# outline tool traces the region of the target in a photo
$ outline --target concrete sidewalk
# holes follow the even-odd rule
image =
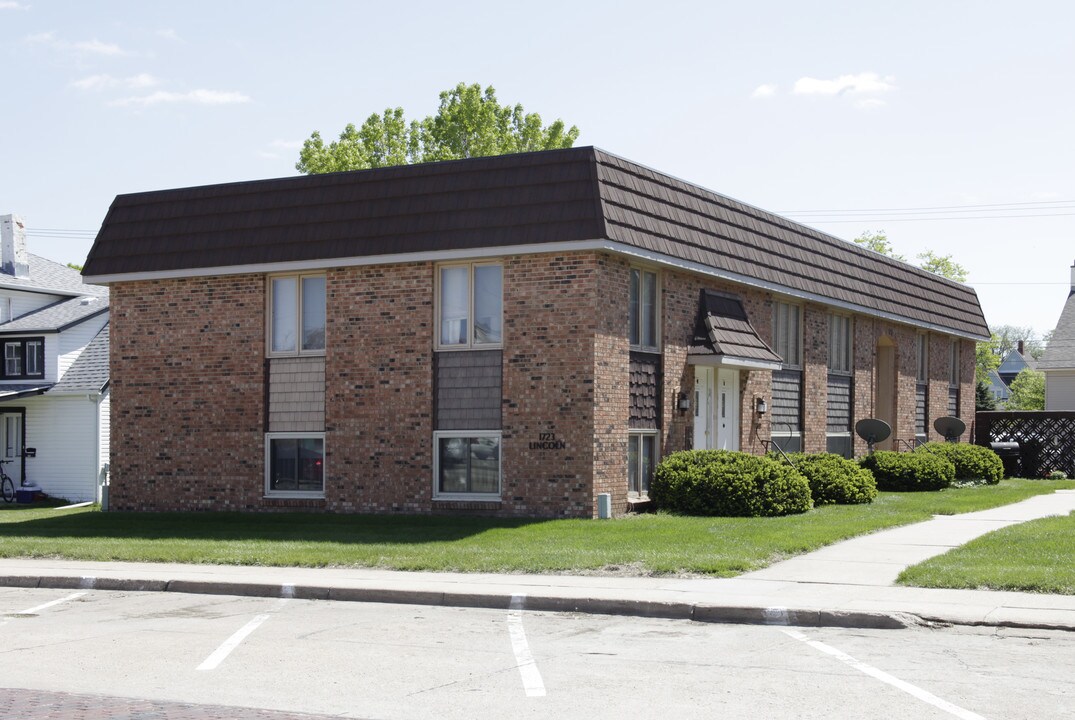
[[[731,579],[697,579],[559,575],[523,575],[403,572],[367,569],[255,567],[21,559],[0,559],[0,586],[178,592],[498,608],[508,608],[513,596],[524,595],[526,609],[679,618],[699,621],[883,628],[898,628],[921,623],[940,623],[1075,630],[1075,596],[960,590],[937,590],[892,586],[900,570],[1000,527],[1050,515],[1064,515],[1075,510],[1075,491],[1068,490],[985,511],[954,516],[941,516],[926,522],[855,538]]]

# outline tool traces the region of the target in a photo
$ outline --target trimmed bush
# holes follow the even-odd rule
[[[860,465],[873,473],[878,490],[891,491],[925,491],[942,489],[950,486],[955,478],[955,466],[945,458],[929,453],[899,453],[892,451],[878,451],[859,460]]]
[[[739,452],[720,450],[679,451],[666,457],[657,467],[650,489],[650,497],[658,507],[689,515],[724,516],[778,516],[805,512],[811,508],[810,488],[806,478],[785,462]]]
[[[998,484],[1004,473],[1003,462],[991,448],[965,443],[931,442],[916,448],[917,453],[932,453],[946,458],[954,465],[956,481],[990,484]]]
[[[813,500],[815,506],[830,504],[853,504],[870,503],[877,496],[877,485],[872,473],[853,461],[832,453],[815,453],[813,454],[794,454],[790,456],[798,471],[807,478]]]

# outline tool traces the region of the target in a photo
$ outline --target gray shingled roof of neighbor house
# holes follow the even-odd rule
[[[49,390],[49,394],[72,393],[101,393],[109,382],[109,326],[107,323],[76,359],[58,383]]]
[[[1043,355],[1037,364],[1037,370],[1066,369],[1075,369],[1075,288],[1073,288],[1067,299],[1056,327]]]
[[[58,332],[102,313],[107,312],[109,308],[108,299],[98,296],[83,296],[60,301],[26,314],[6,323],[0,324],[0,335],[23,334],[30,332]]]
[[[108,296],[108,287],[84,282],[80,272],[63,264],[32,254],[28,252],[28,277],[22,278],[0,273],[0,288],[28,291],[44,292],[61,295],[76,296]]]
[[[523,252],[592,247],[647,257],[753,286],[976,339],[990,335],[974,289],[592,147],[581,148],[121,195],[114,200],[87,260],[83,276],[99,282],[237,272],[262,272],[296,263],[327,266],[404,260],[407,254],[452,251],[463,253],[494,249]]]

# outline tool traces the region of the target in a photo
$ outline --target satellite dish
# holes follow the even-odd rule
[[[965,423],[959,417],[946,416],[937,418],[934,422],[934,429],[940,434],[949,442],[956,442],[966,429]]]
[[[882,420],[874,418],[866,418],[858,421],[855,425],[856,434],[865,441],[867,442],[869,451],[872,455],[874,444],[886,440],[891,434],[891,428],[887,423]]]

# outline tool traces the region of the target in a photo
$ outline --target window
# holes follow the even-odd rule
[[[924,334],[917,334],[917,346],[916,350],[917,362],[917,370],[916,375],[918,383],[923,384],[928,383],[929,377],[928,354],[928,336]]]
[[[917,363],[916,374],[915,424],[916,430],[916,440],[918,444],[925,443],[928,439],[928,394],[929,372],[928,343],[928,335],[920,333],[917,337],[916,354]]]
[[[439,349],[459,349],[500,346],[503,342],[502,325],[503,292],[502,287],[502,266],[498,263],[470,263],[464,264],[439,266],[439,281],[438,344]]]
[[[629,495],[638,496],[647,496],[657,461],[657,434],[653,432],[630,432],[628,448],[628,489]]]
[[[324,275],[300,275],[296,276],[272,277],[270,281],[270,355],[283,355],[323,354],[325,349],[326,317],[326,279]]]
[[[630,268],[629,314],[629,342],[632,348],[659,351],[658,338],[659,334],[658,321],[658,277],[656,272],[637,268]]]
[[[273,433],[266,436],[266,495],[291,497],[324,496],[324,435],[320,433],[311,434],[303,433]]]
[[[960,353],[959,340],[952,338],[950,352],[950,386],[954,387],[958,387],[960,383],[960,374],[959,370],[960,358]]]
[[[830,373],[850,374],[852,370],[852,321],[850,317],[830,314],[829,353],[829,369]]]
[[[3,379],[28,378],[42,378],[44,374],[44,338],[28,339],[3,341]]]
[[[435,480],[434,497],[444,499],[500,499],[500,481],[501,475],[500,454],[501,432],[450,431],[434,433],[436,450],[434,461],[434,472]]]
[[[774,331],[773,335],[774,343],[773,349],[783,360],[785,367],[801,368],[801,343],[800,310],[798,306],[776,301],[774,305]]]
[[[4,458],[9,459],[18,458],[22,456],[22,415],[6,414],[4,417]]]

